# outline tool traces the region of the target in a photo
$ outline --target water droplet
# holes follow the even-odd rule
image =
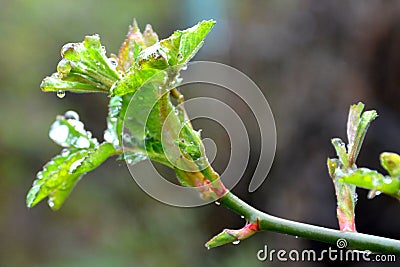
[[[69,169],[69,173],[73,173],[73,171],[79,167],[84,160],[84,158],[81,159],[76,161],[72,163]]]
[[[57,71],[60,73],[65,74],[65,75],[69,73],[72,68],[71,63],[66,59],[62,59],[57,66]]]
[[[84,128],[84,124],[80,121],[76,120],[68,120],[69,124],[75,128],[75,130],[83,134],[86,134],[86,132]]]
[[[375,190],[377,189],[372,189],[374,190],[370,190],[367,196],[368,199],[372,199],[376,196],[380,195],[381,193],[382,192]]]
[[[49,133],[49,137],[55,142],[60,145],[63,146],[65,145],[69,135],[69,130],[68,126],[60,124],[61,123],[57,121],[55,122],[54,122],[50,129]]]
[[[242,215],[243,216],[239,216],[243,219],[246,218]]]
[[[67,149],[63,149],[61,152],[61,156],[65,157],[69,154],[69,150]]]
[[[64,57],[67,52],[72,51],[74,50],[76,45],[73,43],[68,43],[66,44],[62,47],[61,52],[62,57]]]
[[[220,202],[216,201],[215,201],[215,203],[218,207],[220,204]]]
[[[298,239],[298,236],[295,236],[296,239]]]
[[[104,133],[104,137],[103,137],[106,142],[113,143],[115,141],[114,136],[110,130],[106,130]]]
[[[36,177],[38,178],[36,179],[42,179],[43,177],[43,172],[38,172]]]
[[[235,245],[239,244],[240,242],[240,240],[235,240],[237,241],[233,241],[232,244]]]
[[[66,120],[67,119],[68,121],[68,119],[79,120],[79,116],[78,113],[72,110],[68,110],[70,111],[65,112],[64,116]]]
[[[114,58],[109,58],[110,63],[114,66],[117,66],[118,63],[116,59]]]
[[[392,182],[392,178],[388,176],[385,176],[383,180],[385,184],[391,184]]]
[[[90,141],[88,139],[81,136],[81,137],[78,138],[75,142],[75,146],[79,148],[89,148],[90,146]]]
[[[64,98],[65,96],[65,91],[61,90],[58,90],[56,94],[58,98]]]

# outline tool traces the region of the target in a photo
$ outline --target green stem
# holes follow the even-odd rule
[[[337,239],[344,239],[348,242],[346,248],[351,249],[364,250],[368,250],[375,253],[393,254],[400,255],[400,241],[392,239],[370,235],[354,232],[346,232],[298,222],[288,220],[269,215],[254,208],[230,192],[228,192],[218,201],[223,205],[240,215],[244,216],[251,221],[259,220],[259,231],[269,231],[306,238],[336,245]]]

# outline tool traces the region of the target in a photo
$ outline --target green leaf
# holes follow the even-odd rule
[[[111,91],[112,96],[122,96],[129,93],[133,93],[137,91],[141,87],[147,83],[151,79],[155,83],[157,79],[161,86],[164,84],[167,76],[165,72],[155,69],[150,69],[140,70],[136,68],[131,68],[127,75],[112,86]]]
[[[91,137],[92,134],[84,129],[84,124],[80,121],[77,113],[73,111],[68,111],[62,116],[57,116],[56,121],[50,126],[49,136],[54,142],[63,147],[72,148],[80,148],[78,149],[87,148],[92,148],[98,145],[97,139]]]
[[[205,245],[207,249],[208,249],[220,246],[231,243],[236,242],[238,242],[238,239],[233,235],[226,230],[228,229],[225,229],[225,230],[218,234],[208,241]]]
[[[181,31],[176,31],[168,38],[160,41],[160,49],[166,53],[167,59],[170,66],[180,65],[185,64],[194,56],[204,43],[204,39],[216,23],[214,20],[209,20],[200,22],[196,25],[188,29]]]
[[[361,102],[356,105],[351,106],[349,114],[348,129],[348,140],[349,138],[348,151],[349,165],[350,167],[355,163],[359,153],[367,131],[371,122],[378,116],[375,110],[367,111],[362,114],[360,119],[360,115],[362,111],[364,106]]]
[[[29,208],[34,206],[49,195],[49,206],[55,210],[59,209],[64,201],[83,174],[84,173],[71,173],[82,161],[88,154],[88,150],[65,150],[59,155],[55,157],[43,167],[42,171],[38,172],[37,177],[27,195],[26,203]]]
[[[49,205],[54,210],[58,210],[62,205],[82,176],[88,172],[96,168],[111,156],[117,154],[111,143],[104,143],[94,148],[77,150],[77,149],[70,150],[66,149],[59,155],[55,157],[43,167],[42,171],[38,172],[37,177],[27,195],[26,203],[29,208],[33,207],[47,196]]]
[[[42,82],[41,87],[43,91],[47,92],[51,91],[55,92],[62,91],[68,91],[81,93],[84,92],[108,92],[114,82],[121,78],[116,69],[116,64],[115,60],[107,58],[105,50],[101,45],[99,35],[93,35],[91,36],[86,36],[83,42],[79,43],[70,43],[63,46],[61,53],[62,58],[57,67],[57,73],[45,78]]]
[[[376,171],[365,168],[360,168],[350,174],[342,177],[338,180],[344,183],[350,184],[367,189],[373,190],[375,192],[382,192],[386,194],[390,195],[400,200],[400,179],[396,177],[385,176],[381,174]]]
[[[76,168],[69,172],[76,173],[86,173],[93,170],[103,163],[106,160],[110,157],[117,154],[117,152],[113,145],[110,143],[103,143],[97,147],[93,149],[88,150],[88,153],[82,161]]]
[[[165,72],[160,72],[150,80],[141,86],[139,90],[133,96],[125,115],[124,127],[125,131],[123,137],[125,152],[128,148],[133,154],[138,153],[139,158],[143,158],[142,154],[147,152],[147,153],[151,159],[157,159],[157,161],[167,162],[165,158],[163,149],[161,143],[161,135],[163,122],[168,114],[174,115],[170,118],[176,119],[174,113],[175,109],[172,104],[168,99],[168,92],[164,88],[163,82],[164,82]],[[167,127],[172,131],[179,131],[181,122],[179,121],[172,126]],[[164,101],[166,97],[168,101]]]
[[[398,154],[394,153],[385,152],[380,155],[380,160],[381,164],[390,175],[390,176],[395,177],[399,177],[400,175],[400,157]]]
[[[347,126],[347,133],[349,148],[354,144],[357,131],[360,122],[360,118],[363,110],[364,108],[364,104],[360,102],[357,104],[351,105],[349,111]]]
[[[338,157],[344,169],[349,167],[348,162],[348,157],[345,144],[344,143],[340,138],[335,138],[331,140],[331,141],[336,151]]]
[[[242,228],[237,230],[225,229],[222,232],[215,236],[204,245],[208,248],[208,249],[219,246],[229,243],[238,244],[240,241],[248,238],[255,234],[259,229],[258,221],[256,222],[250,223],[246,223],[246,225]]]
[[[133,23],[130,27],[129,25],[129,30],[127,35],[119,51],[118,56],[118,69],[123,72],[127,72],[131,66],[133,66],[136,61],[138,54],[144,49],[148,47],[153,45],[158,42],[158,37],[156,33],[152,29],[151,25],[146,25],[145,31],[142,34],[135,19]]]
[[[329,174],[332,179],[336,178],[335,177],[335,172],[338,167],[338,159],[332,159],[328,158],[327,161],[327,165]]]

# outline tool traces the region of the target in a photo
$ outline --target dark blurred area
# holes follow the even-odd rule
[[[382,171],[379,165],[379,154],[384,151],[400,152],[400,89],[400,1],[331,1],[327,0],[283,1],[174,0],[164,1],[53,1],[47,0],[33,1],[11,0],[0,2],[0,112],[3,123],[0,132],[0,266],[282,266],[294,263],[259,262],[255,254],[266,245],[275,249],[327,249],[325,244],[272,233],[260,233],[236,246],[231,245],[207,251],[202,244],[222,229],[242,227],[244,221],[226,209],[212,205],[192,209],[171,207],[158,202],[147,195],[135,184],[124,164],[109,160],[100,168],[84,177],[60,211],[54,213],[43,202],[29,211],[25,206],[25,195],[41,167],[60,150],[48,137],[48,128],[57,115],[71,109],[78,111],[85,125],[100,139],[104,131],[108,98],[104,95],[76,95],[68,93],[64,99],[58,99],[55,94],[43,94],[39,88],[41,80],[55,71],[63,43],[82,41],[84,35],[99,33],[109,54],[116,53],[133,18],[137,19],[142,28],[149,22],[162,39],[167,37],[176,29],[185,29],[200,20],[214,18],[217,24],[194,60],[209,60],[228,64],[244,72],[261,88],[271,107],[276,121],[278,144],[274,163],[268,178],[257,192],[248,193],[247,188],[257,162],[260,141],[251,115],[244,108],[242,116],[248,121],[252,148],[251,161],[245,175],[232,191],[262,211],[285,218],[333,228],[337,228],[334,188],[326,170],[326,158],[335,156],[329,140],[333,137],[345,138],[348,106],[362,100],[368,109],[377,109],[380,116],[372,125],[368,133],[357,164]],[[399,202],[384,195],[368,200],[366,190],[358,189],[357,231],[399,239],[400,235],[397,227],[400,223]],[[215,168],[222,172],[230,148],[216,138],[218,150]],[[212,136],[222,130],[203,120],[196,125]],[[322,266],[334,264],[328,261],[316,263],[296,263],[296,266]],[[348,266],[375,266],[360,262],[341,263]],[[195,97],[198,93],[188,90],[186,98]]]

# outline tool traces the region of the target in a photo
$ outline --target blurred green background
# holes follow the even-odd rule
[[[258,84],[269,101],[276,120],[278,141],[276,157],[269,177],[256,193],[248,194],[247,187],[257,162],[259,138],[253,124],[249,124],[252,140],[251,161],[243,179],[233,191],[256,207],[285,218],[336,228],[334,189],[325,168],[326,157],[335,155],[329,141],[333,136],[344,137],[348,105],[362,100],[369,109],[376,108],[380,116],[368,134],[357,165],[379,168],[378,154],[383,151],[400,152],[400,89],[400,1],[291,1],[271,0],[267,1],[205,0],[201,1],[155,0],[98,1],[2,0],[0,4],[0,114],[2,122],[0,135],[0,266],[272,266],[292,264],[259,262],[255,254],[266,245],[272,249],[327,249],[325,244],[272,233],[261,233],[247,241],[208,251],[202,246],[210,237],[225,228],[241,227],[244,221],[224,208],[213,205],[191,209],[170,207],[156,201],[141,191],[130,176],[125,165],[109,160],[99,169],[84,177],[60,211],[52,212],[43,202],[29,211],[25,206],[25,195],[41,166],[60,150],[48,137],[48,129],[56,115],[71,109],[78,111],[87,128],[101,139],[107,111],[107,97],[103,95],[75,95],[67,93],[66,98],[58,99],[55,94],[43,94],[39,88],[40,81],[55,70],[63,43],[82,41],[84,35],[98,33],[109,53],[116,53],[134,16],[142,28],[149,22],[162,39],[177,29],[185,29],[200,20],[214,18],[217,24],[196,58],[228,64],[244,72]],[[398,202],[383,195],[368,201],[365,190],[358,190],[359,199],[356,213],[358,231],[400,239],[398,228],[400,221]],[[224,146],[216,140],[220,159],[214,168],[222,172],[224,155],[229,155],[229,146]],[[317,263],[296,263],[297,266],[334,265],[329,261]],[[342,263],[351,266],[369,266],[364,263]],[[242,117],[252,119],[244,108]],[[207,122],[199,123],[207,132]],[[197,94],[189,91],[187,97],[193,97]]]

